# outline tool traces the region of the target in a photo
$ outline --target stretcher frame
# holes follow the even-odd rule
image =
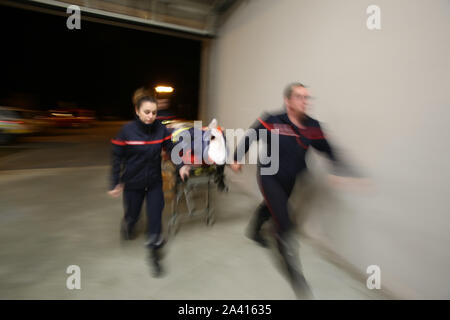
[[[214,176],[216,170],[216,166],[209,166],[205,167],[191,168],[189,178],[182,181],[177,172],[175,184],[173,188],[174,197],[172,198],[171,215],[168,224],[168,230],[169,236],[173,236],[177,234],[180,228],[181,224],[179,221],[182,216],[187,216],[188,219],[197,216],[204,216],[206,225],[210,226],[214,224],[215,220],[214,210],[212,203],[211,188],[215,187]],[[195,206],[195,194],[200,189],[204,195],[204,206],[198,210]],[[180,212],[178,207],[184,195],[185,203],[186,201],[187,212]]]

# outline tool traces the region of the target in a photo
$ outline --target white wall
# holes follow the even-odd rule
[[[322,242],[364,273],[368,265],[375,264],[381,266],[382,286],[405,298],[450,298],[450,231],[450,168],[450,128],[450,2],[446,0],[250,0],[243,2],[220,29],[218,38],[212,44],[208,81],[208,117],[217,117],[221,125],[230,128],[247,128],[261,112],[282,108],[282,89],[290,81],[300,81],[310,86],[312,95],[317,97],[309,113],[321,121],[332,140],[372,180],[373,188],[365,192],[329,188],[324,182],[320,163],[311,167],[315,178],[315,196],[308,198],[308,217],[304,226],[306,233]],[[381,30],[371,31],[366,28],[366,9],[371,3],[381,7]],[[256,188],[254,181],[247,181],[248,188]]]

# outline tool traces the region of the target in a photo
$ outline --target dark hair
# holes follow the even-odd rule
[[[306,88],[306,86],[299,82],[293,82],[286,86],[283,92],[284,97],[288,99],[291,97],[292,92],[295,87],[301,87]]]
[[[138,111],[139,110],[144,102],[157,103],[157,101],[155,97],[147,95],[140,97],[137,101],[135,105],[135,107]]]

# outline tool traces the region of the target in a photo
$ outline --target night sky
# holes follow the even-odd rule
[[[197,116],[201,43],[196,41],[86,21],[82,19],[81,30],[69,30],[66,26],[67,16],[59,16],[9,7],[0,5],[1,65],[0,104],[21,107],[40,109],[52,109],[60,105],[74,104],[80,108],[96,110],[98,117],[119,116],[123,118],[129,118],[133,115],[131,97],[135,89],[142,86],[153,87],[160,82],[171,85],[176,89],[171,101],[173,106],[182,116],[193,119]]]

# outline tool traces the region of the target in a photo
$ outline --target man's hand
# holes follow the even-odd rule
[[[185,179],[185,178],[189,177],[190,166],[188,165],[184,165],[179,171],[180,176],[183,182]]]
[[[108,193],[111,197],[116,198],[120,196],[123,190],[123,184],[119,184],[112,190],[108,191]]]
[[[236,162],[235,162],[230,165],[231,169],[235,172],[239,172],[241,170],[242,166],[243,165]]]

